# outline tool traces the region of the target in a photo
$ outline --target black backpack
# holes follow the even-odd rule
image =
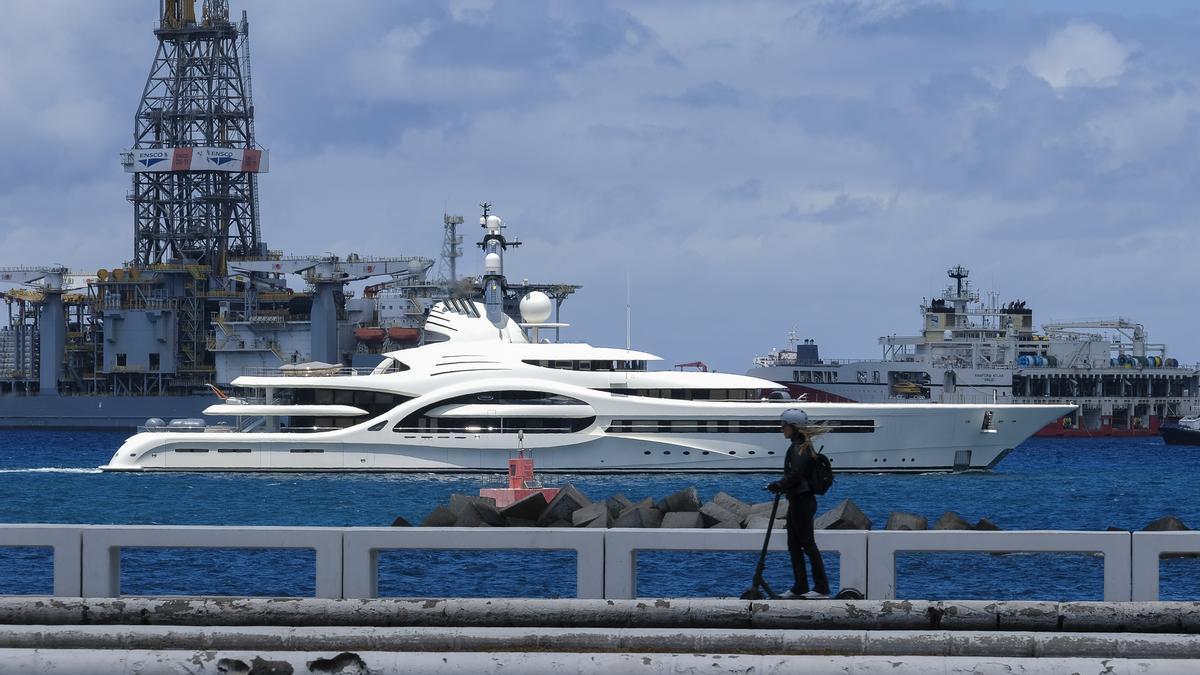
[[[819,451],[814,451],[812,469],[811,489],[814,494],[819,495],[825,495],[834,482],[834,473],[831,460],[825,455]]]

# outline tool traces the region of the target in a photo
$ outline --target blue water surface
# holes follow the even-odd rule
[[[503,482],[503,475],[170,473],[146,475],[98,472],[127,434],[116,432],[0,430],[0,522],[27,523],[348,526],[387,526],[399,515],[417,523],[453,493],[474,494]],[[925,515],[932,522],[949,509],[972,521],[985,517],[1005,529],[1137,530],[1162,515],[1176,515],[1191,526],[1200,526],[1200,476],[1192,469],[1200,459],[1200,448],[1164,445],[1160,439],[1030,439],[990,472],[928,475],[842,474],[821,502],[821,511],[849,497],[882,529],[891,510]],[[1102,557],[1089,555],[901,554],[897,561],[897,595],[904,598],[1081,600],[1102,598]],[[564,597],[575,595],[573,552],[511,552],[405,551],[380,555],[380,592],[385,596]],[[130,549],[122,553],[121,589],[126,594],[186,594],[295,596],[314,593],[313,551],[255,550]],[[639,596],[714,597],[739,595],[749,583],[756,559],[752,553],[643,552],[638,558]],[[547,483],[571,483],[595,500],[620,492],[632,499],[661,496],[694,485],[705,499],[722,490],[749,502],[767,501],[762,488],[771,475],[588,475],[546,476]],[[52,588],[49,549],[0,547],[0,594],[48,594]],[[1162,561],[1162,598],[1200,600],[1200,558],[1172,558]],[[785,554],[770,554],[767,579],[777,591],[790,587],[790,568]],[[825,554],[836,587],[838,555]]]

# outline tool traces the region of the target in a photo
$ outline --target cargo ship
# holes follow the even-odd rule
[[[1166,345],[1150,343],[1143,325],[1127,318],[1044,324],[1036,331],[1032,309],[1023,301],[1000,303],[994,293],[985,301],[971,286],[968,269],[957,265],[946,272],[952,281],[941,296],[921,305],[922,332],[914,336],[886,336],[878,338],[884,354],[879,359],[823,359],[814,340],[802,340],[794,330],[786,347],[755,358],[748,375],[771,380],[787,387],[792,395],[813,402],[998,403],[1072,405],[1076,410],[1039,430],[1039,437],[1156,436],[1162,424],[1200,413],[1200,365],[1184,365],[1167,353]]]

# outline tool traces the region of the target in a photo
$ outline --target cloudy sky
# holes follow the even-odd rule
[[[781,344],[790,326],[819,342],[826,357],[875,356],[878,335],[916,331],[920,299],[940,291],[949,265],[965,264],[981,289],[1029,302],[1038,321],[1132,316],[1184,361],[1200,361],[1197,321],[1200,165],[1200,13],[1185,2],[952,2],[912,0],[782,2],[489,0],[331,3],[230,0],[235,12],[249,11],[258,139],[271,153],[271,172],[261,180],[263,233],[271,247],[297,253],[439,254],[443,210],[466,216],[468,242],[477,237],[478,202],[487,200],[526,244],[507,259],[510,278],[581,283],[584,289],[563,308],[572,338],[608,345],[624,344],[626,278],[632,289],[634,346],[661,354],[671,363],[701,359],[725,371],[743,371],[753,356]],[[132,258],[132,213],[117,153],[131,144],[133,115],[154,51],[155,0],[81,3],[73,0],[16,0],[7,4],[0,39],[0,264],[60,263],[86,271]],[[459,269],[477,274],[481,259],[471,249]]]

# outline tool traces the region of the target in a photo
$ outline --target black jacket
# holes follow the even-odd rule
[[[813,460],[809,444],[803,444],[791,443],[785,456],[784,469],[784,477],[779,481],[783,491],[790,499],[802,496],[811,492],[811,473],[813,466]]]

